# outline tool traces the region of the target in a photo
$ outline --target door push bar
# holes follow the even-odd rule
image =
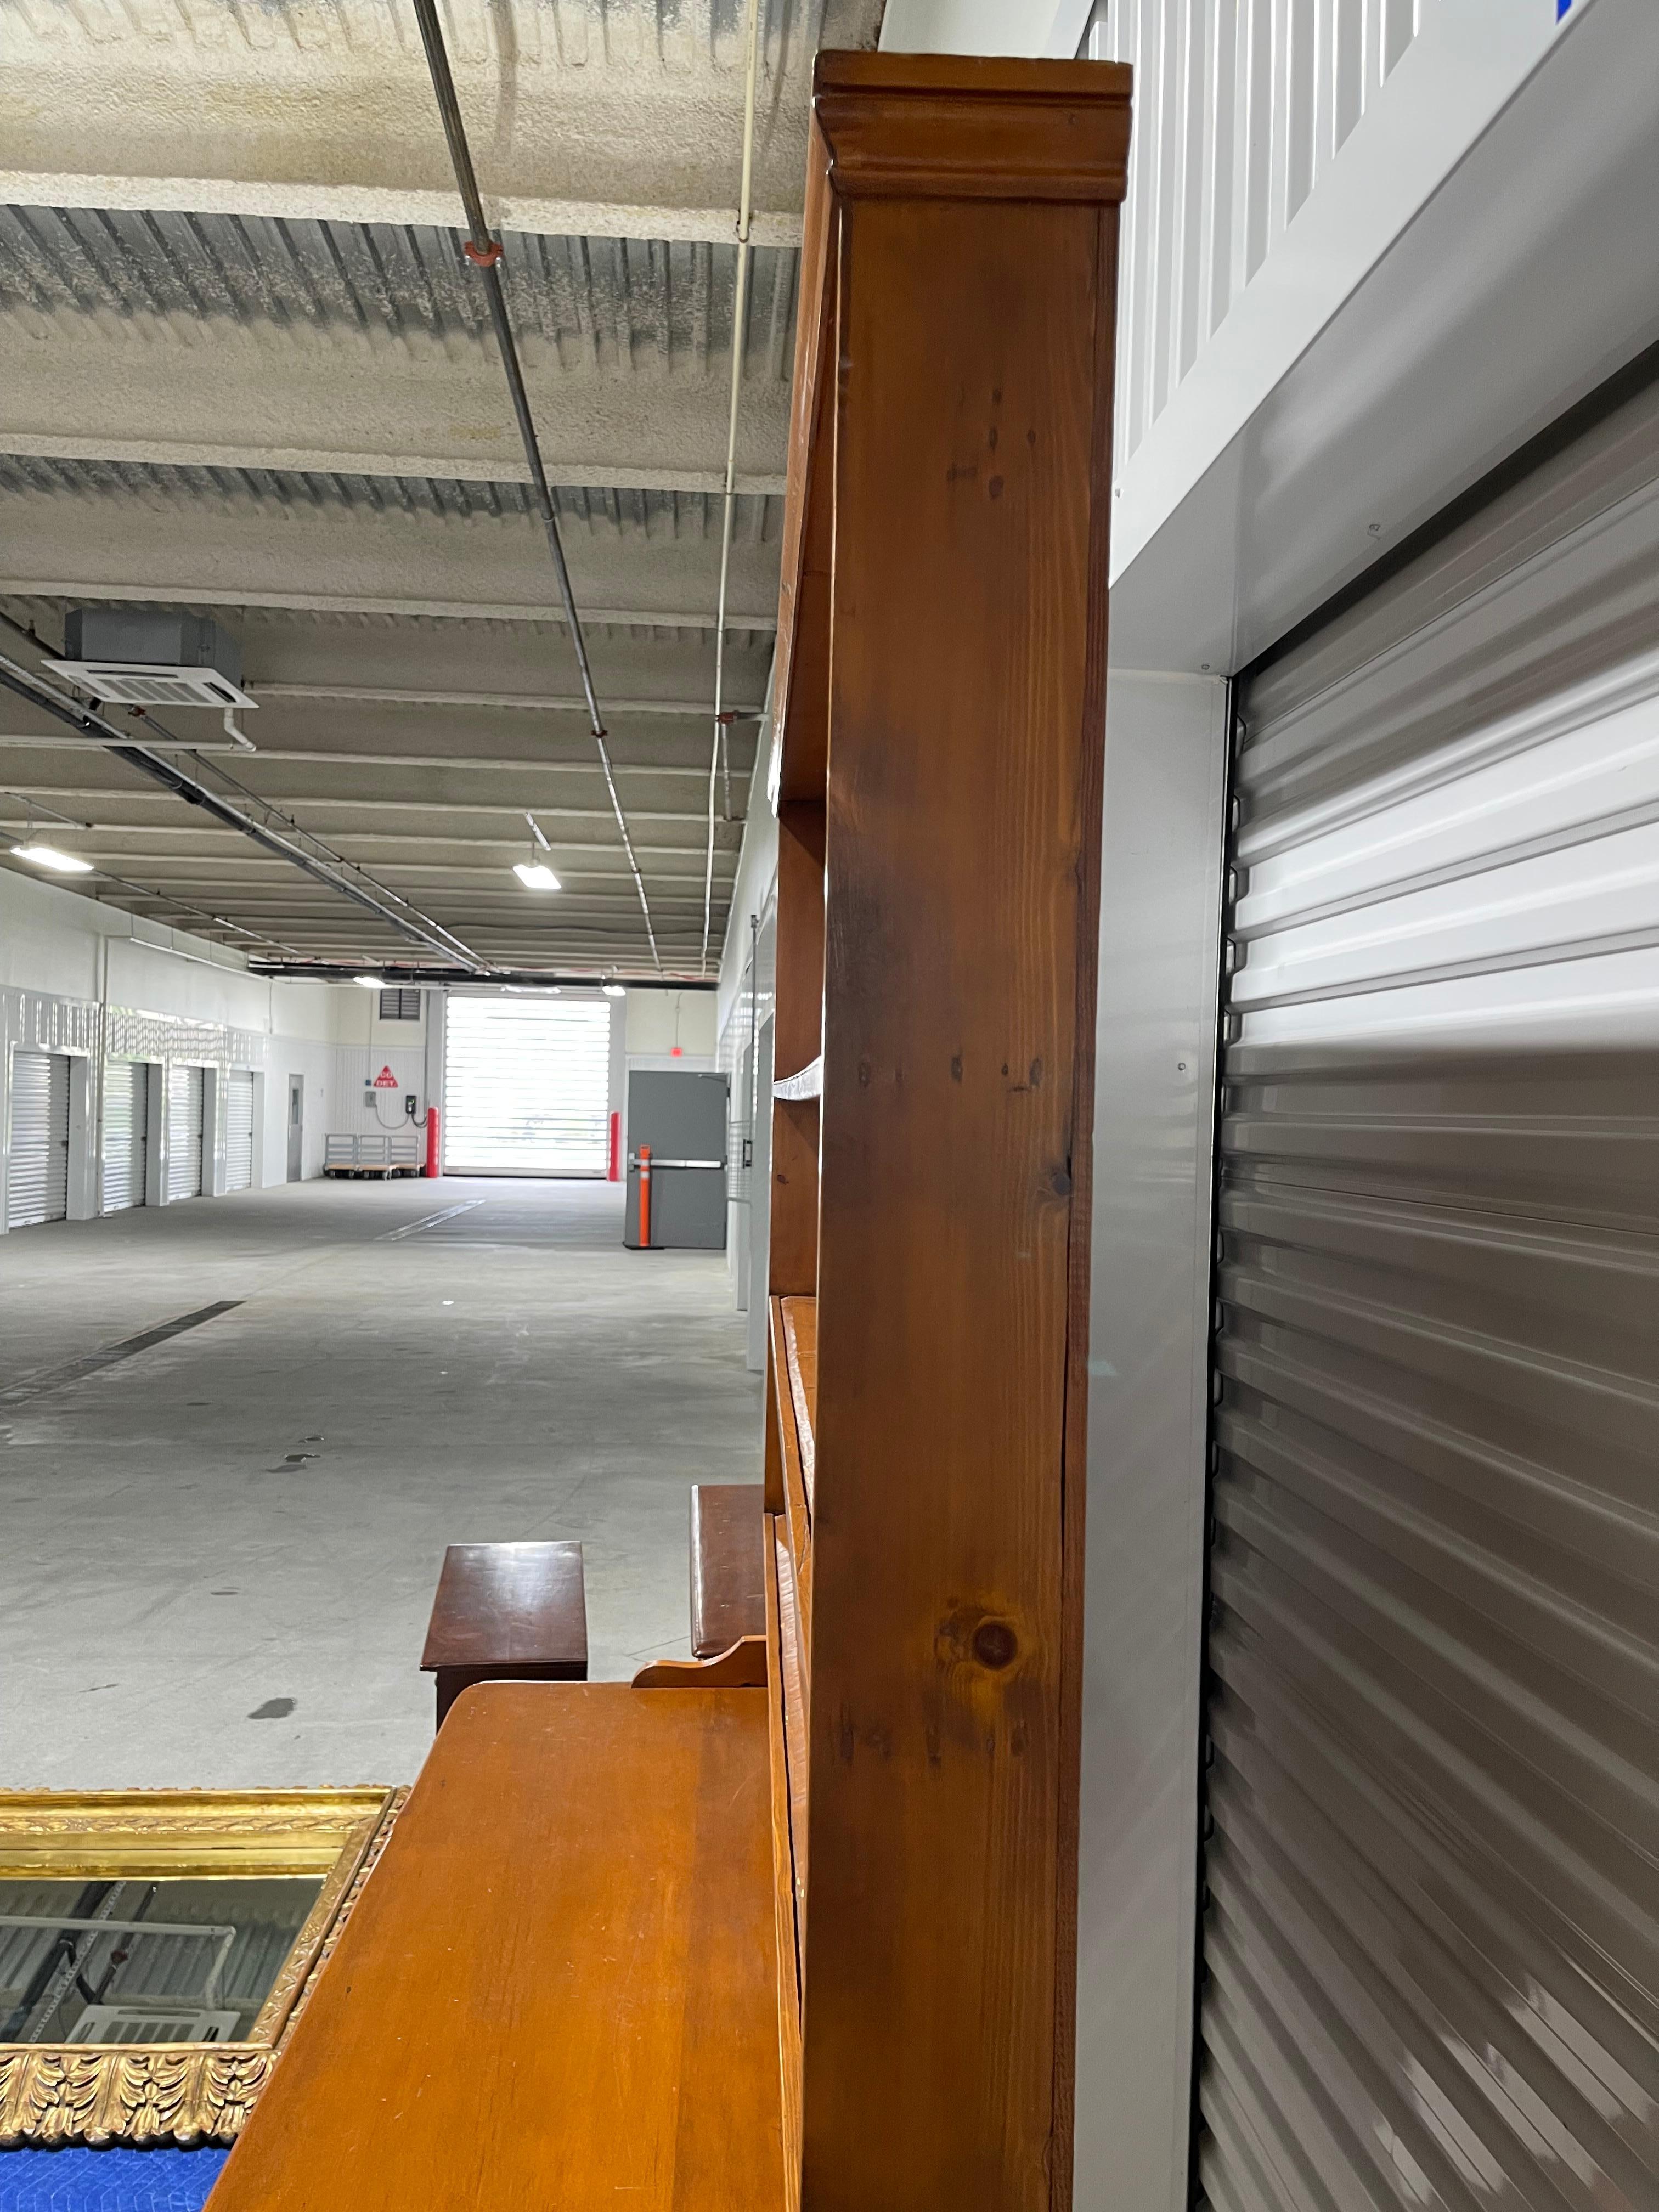
[[[638,1171],[638,1240],[641,1249],[650,1248],[651,1206],[651,1186],[653,1170],[723,1170],[726,1163],[718,1158],[690,1159],[659,1159],[654,1157],[650,1146],[642,1145],[629,1158],[629,1165]]]

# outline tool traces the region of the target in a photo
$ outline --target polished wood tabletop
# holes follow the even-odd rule
[[[762,1690],[635,1690],[623,1684],[490,1684],[466,1691],[441,1731],[382,1858],[210,2201],[210,2212],[775,2212],[783,2201],[766,1694]]]
[[[558,1666],[585,1673],[588,1657],[581,1544],[566,1541],[457,1543],[447,1547],[438,1584],[421,1664],[423,1670],[477,1668],[491,1664]]]

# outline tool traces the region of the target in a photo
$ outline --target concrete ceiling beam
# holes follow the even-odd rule
[[[380,817],[432,818],[432,827],[416,830],[418,841],[485,846],[519,852],[531,842],[523,809],[503,804],[461,805],[428,798],[280,793],[261,800],[329,842],[352,836],[379,837]],[[100,833],[143,830],[144,822],[119,823],[111,818],[117,809],[137,812],[134,797],[125,791],[33,778],[9,778],[8,790],[26,804],[32,799],[95,823]],[[594,825],[599,846],[615,845],[614,817],[608,808],[535,807],[536,818],[554,845],[577,850],[588,842],[584,825]],[[689,810],[672,811],[629,808],[630,823],[662,834],[683,827],[686,836],[657,849],[701,849],[707,815]],[[738,848],[744,823],[716,817],[716,850]],[[158,791],[150,827],[164,828],[177,801],[168,792]],[[239,793],[226,792],[226,798],[247,811],[258,807]],[[652,848],[636,836],[637,850]],[[217,834],[180,830],[179,835]]]
[[[441,617],[400,611],[253,605],[223,599],[173,603],[214,611],[237,639],[242,651],[245,681],[257,697],[263,683],[382,685],[439,698],[452,690],[531,694],[578,690],[575,660],[562,623],[545,606],[532,618],[513,620],[474,611]],[[712,701],[715,641],[711,628],[608,625],[586,611],[583,621],[598,687],[609,715],[613,700],[694,696]],[[773,646],[770,629],[727,634],[726,660],[730,696],[756,702],[766,695]],[[53,651],[62,640],[64,605],[90,594],[20,595],[0,585],[12,618],[32,624]],[[0,563],[10,533],[0,520]],[[7,708],[9,725],[28,728]]]
[[[559,621],[558,610],[544,600],[436,599],[369,596],[307,591],[297,583],[289,589],[265,592],[217,588],[202,576],[167,579],[137,574],[125,576],[0,575],[0,595],[60,598],[72,604],[89,602],[180,605],[211,609],[227,605],[347,616],[363,614],[448,620],[489,619],[514,623],[547,623]],[[582,623],[627,628],[713,632],[715,622],[714,610],[578,606]],[[742,627],[769,631],[776,626],[775,614],[744,617]]]
[[[404,689],[368,687],[364,685],[276,683],[250,683],[244,687],[264,702],[286,700],[326,701],[363,706],[506,708],[541,712],[586,714],[586,701],[579,695],[519,695],[493,691],[436,691],[422,693]],[[708,717],[712,708],[708,696],[691,699],[606,699],[607,728],[614,735],[623,718],[635,714]],[[732,708],[742,719],[760,718],[759,703]]]
[[[537,896],[514,888],[493,898],[487,892],[470,891],[465,900],[447,896],[441,887],[424,885],[420,891],[423,909],[437,919],[483,916],[510,921],[524,918],[526,901]],[[333,912],[325,900],[305,901],[276,896],[274,891],[262,895],[236,895],[235,911],[242,921],[266,925],[272,918],[289,915],[303,917]],[[148,873],[125,878],[125,890],[143,896],[181,901],[220,900],[221,894],[213,884]],[[627,914],[630,906],[637,912],[637,898],[630,890],[559,894],[556,912],[561,916],[589,912]],[[653,910],[700,915],[702,901],[688,893],[676,896],[665,893],[653,897]]]
[[[289,763],[390,768],[454,766],[526,775],[553,771],[573,775],[601,775],[599,763],[524,757],[484,757],[448,749],[422,754],[386,752],[374,748],[337,752],[259,744],[258,756],[264,763]],[[74,736],[0,732],[0,750],[100,751],[106,750],[100,740]],[[619,777],[647,775],[706,784],[708,772],[706,762],[696,765],[617,762],[612,757],[612,769]],[[147,740],[155,750],[170,750],[151,738]],[[739,771],[735,757],[732,771],[735,781]]]
[[[482,341],[453,349],[421,337],[378,349],[351,327],[273,331],[267,345],[246,325],[219,319],[189,325],[66,313],[35,317],[12,313],[0,319],[0,452],[45,459],[520,484],[529,480],[499,365]],[[561,486],[717,492],[724,483],[728,396],[720,374],[560,372],[542,345],[526,343],[523,363],[550,483]],[[786,379],[750,377],[744,391],[737,462],[740,490],[782,495],[790,389]]]
[[[72,316],[31,331],[11,318],[0,324],[0,453],[54,460],[101,460],[144,467],[261,469],[321,476],[402,476],[472,484],[529,483],[500,370],[479,344],[459,359],[378,356],[368,347],[299,343],[268,353],[233,329],[185,345],[144,345],[131,335],[112,339],[92,316]],[[715,376],[541,376],[532,346],[524,365],[550,484],[639,491],[719,491],[726,482],[726,394]],[[783,380],[749,383],[738,427],[738,491],[782,496],[791,390]]]
[[[454,187],[380,186],[281,179],[266,176],[129,175],[13,167],[0,170],[0,201],[10,205],[115,211],[172,211],[245,217],[457,228],[463,221]],[[736,206],[703,207],[550,198],[532,193],[485,193],[486,208],[495,229],[535,236],[601,238],[730,245],[737,233]],[[802,228],[800,211],[757,210],[750,220],[754,244],[782,249],[799,246]]]
[[[545,799],[531,787],[532,781],[553,775],[574,779],[583,791],[603,774],[595,762],[477,757],[465,753],[392,754],[374,750],[347,754],[260,746],[258,757],[263,768],[285,763],[325,769],[452,769],[511,775],[519,789],[503,802],[512,811],[535,811],[559,803],[556,792]],[[657,786],[669,786],[672,798],[681,786],[706,790],[708,772],[707,758],[693,765],[611,762],[629,805],[657,803],[668,811],[702,817],[699,807],[667,805]],[[25,756],[39,752],[101,753],[106,749],[96,740],[67,736],[60,741],[50,737],[0,733],[0,782],[9,778],[27,788],[38,783],[40,774]],[[747,785],[750,767],[735,753],[731,769],[735,798]],[[153,750],[173,752],[149,739]]]
[[[527,811],[551,835],[554,824],[615,823],[599,771],[556,761],[500,766],[475,759],[429,759],[389,775],[383,763],[313,754],[302,760],[262,753],[209,757],[267,804],[291,811],[344,806],[406,812],[440,812],[462,824],[477,818],[519,840],[528,836]],[[19,750],[5,762],[0,778],[14,792],[45,796],[72,791],[92,805],[94,794],[111,789],[103,763],[46,749],[36,755]],[[707,745],[700,775],[663,779],[647,768],[628,776],[625,804],[630,821],[703,823],[707,816]],[[744,794],[741,775],[733,775],[732,811],[740,808]]]

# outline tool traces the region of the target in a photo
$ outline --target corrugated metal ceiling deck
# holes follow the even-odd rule
[[[234,323],[255,343],[272,349],[325,339],[374,351],[427,343],[449,347],[484,343],[489,319],[480,285],[463,258],[460,232],[425,226],[137,210],[8,207],[0,209],[0,312],[34,331],[46,316],[106,316],[133,343],[203,343],[216,321]],[[620,238],[555,238],[504,233],[502,279],[516,335],[528,358],[546,348],[561,370],[708,374],[730,361],[737,246]],[[787,382],[792,368],[798,249],[757,247],[753,252],[746,324],[744,375]]]
[[[575,704],[580,688],[514,435],[480,285],[463,258],[456,198],[412,14],[397,0],[240,8],[228,0],[12,0],[14,80],[27,89],[0,226],[0,594],[52,647],[71,604],[177,605],[210,613],[237,636],[261,712],[248,720],[260,752],[224,768],[389,884],[430,899],[460,935],[640,965],[645,939]],[[486,198],[504,229],[503,279],[607,720],[647,880],[677,965],[701,934],[725,445],[738,251],[730,227],[739,168],[744,0],[450,0],[444,21]],[[870,44],[878,0],[763,0],[755,247],[741,343],[744,391],[726,651],[727,701],[753,712],[769,667],[799,260],[798,216],[811,59],[818,43]],[[314,950],[385,951],[373,921],[155,791],[13,700],[0,727],[1,806],[41,804],[94,827],[62,831],[112,872],[96,892],[149,910],[190,902]],[[716,795],[712,916],[719,947],[755,743],[752,720],[731,730]],[[507,872],[528,806],[544,809],[568,895],[523,899]]]
[[[485,520],[539,520],[528,487],[509,483],[339,471],[299,471],[238,466],[212,467],[0,453],[0,499],[7,495],[137,498],[155,512],[198,512],[206,507],[398,515],[454,524]],[[611,486],[554,486],[553,499],[562,532],[617,538],[718,544],[725,501],[719,494]],[[733,544],[775,545],[781,541],[783,501],[777,495],[739,493],[735,501]]]

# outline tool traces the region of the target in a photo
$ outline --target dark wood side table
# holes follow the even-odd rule
[[[588,1662],[582,1551],[580,1543],[531,1541],[453,1545],[447,1548],[420,1667],[436,1676],[436,1723],[441,1728],[450,1706],[464,1689],[483,1681],[586,1681]]]

